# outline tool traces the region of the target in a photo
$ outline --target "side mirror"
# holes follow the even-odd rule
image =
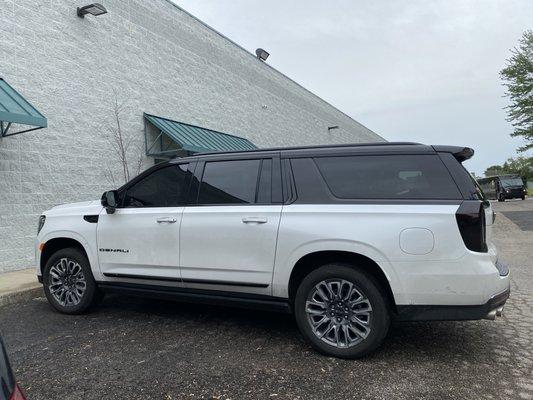
[[[117,201],[118,195],[116,190],[110,190],[112,191],[107,191],[102,195],[101,202],[102,206],[106,208],[106,212],[109,214],[113,214],[115,212],[117,205]]]

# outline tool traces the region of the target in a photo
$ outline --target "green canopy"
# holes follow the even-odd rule
[[[11,136],[17,134],[43,128],[47,126],[47,119],[20,94],[7,83],[4,79],[0,78],[0,136]],[[33,126],[30,128],[15,132],[9,132],[12,123]]]
[[[162,155],[169,152],[162,149],[158,152],[153,150],[155,145],[161,137],[161,135],[165,135],[175,143],[180,150],[184,150],[193,153],[208,152],[249,150],[258,148],[251,142],[244,138],[176,121],[144,113],[145,120],[159,130],[159,136],[149,145],[147,139],[147,154],[155,156]]]

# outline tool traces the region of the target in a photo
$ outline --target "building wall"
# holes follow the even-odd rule
[[[49,128],[0,140],[0,272],[33,265],[33,244],[38,214],[56,204],[97,198],[112,185],[107,172],[119,170],[111,145],[109,127],[115,127],[113,116],[115,98],[123,107],[120,118],[123,133],[138,143],[143,143],[143,112],[162,116],[245,137],[261,147],[268,146],[376,141],[383,139],[248,53],[166,0],[102,0],[108,11],[106,15],[81,19],[76,16],[76,7],[90,2],[66,0],[0,0],[0,75],[20,92],[48,118]],[[333,125],[342,127],[328,134],[327,127]],[[144,167],[154,161],[144,160]]]

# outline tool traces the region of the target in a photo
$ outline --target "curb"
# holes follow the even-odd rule
[[[26,301],[38,297],[44,296],[43,287],[40,285],[37,286],[10,292],[4,294],[0,294],[0,307]]]

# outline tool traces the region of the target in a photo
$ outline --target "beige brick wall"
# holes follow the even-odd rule
[[[125,132],[141,144],[144,139],[142,113],[146,112],[246,137],[259,146],[272,146],[373,141],[381,141],[380,137],[204,25],[166,0],[107,0],[103,2],[108,11],[106,15],[81,19],[76,16],[76,7],[84,2],[68,0],[0,0],[0,75],[16,88],[48,118],[49,128],[0,140],[0,272],[30,266],[33,262],[33,242],[39,213],[55,204],[98,198],[110,185],[104,175],[107,168],[117,169],[109,144],[109,134],[106,129],[112,116],[113,89],[127,105],[121,119]],[[327,127],[333,125],[342,127],[328,134]]]

